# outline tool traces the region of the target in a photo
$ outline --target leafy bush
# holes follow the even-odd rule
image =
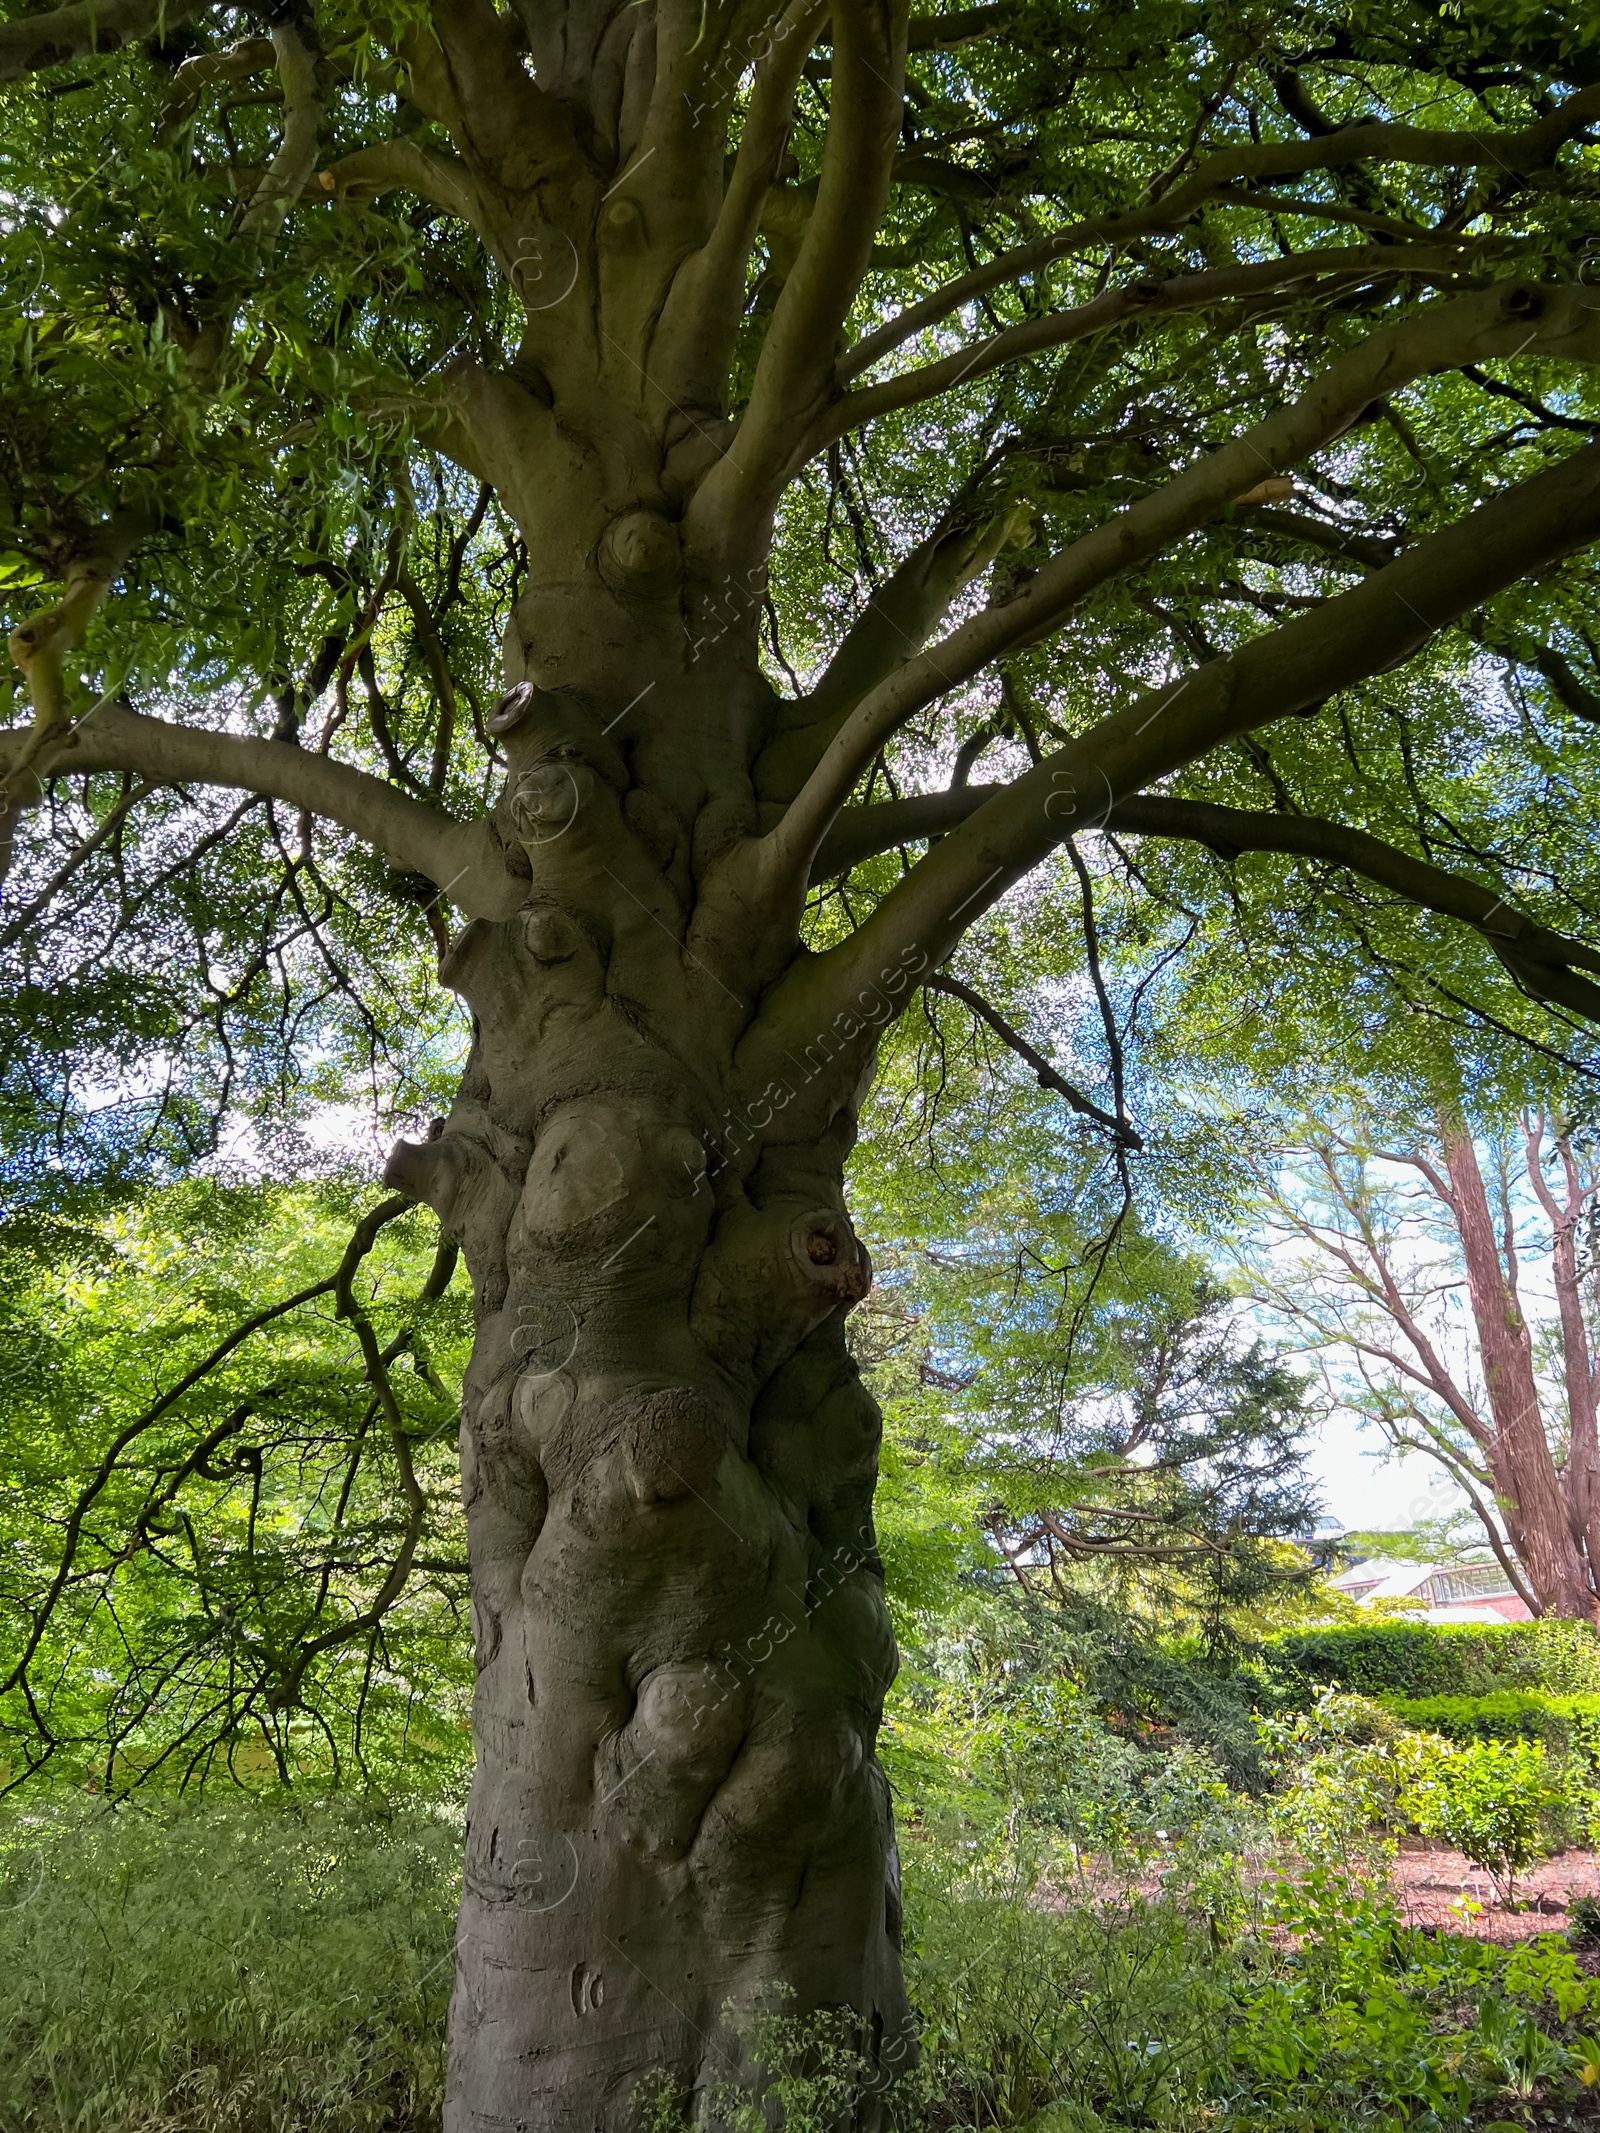
[[[1544,1690],[1563,1695],[1600,1694],[1600,1636],[1582,1622],[1549,1619],[1500,1625],[1434,1624],[1393,1621],[1295,1632],[1271,1641],[1269,1655],[1316,1684],[1335,1684],[1371,1697],[1483,1696],[1499,1690]]]
[[[1485,1739],[1450,1746],[1444,1752],[1418,1761],[1408,1771],[1399,1796],[1401,1808],[1421,1835],[1441,1837],[1490,1875],[1503,1902],[1511,1901],[1516,1877],[1544,1853],[1547,1817],[1559,1798],[1540,1743],[1524,1740]]]
[[[1233,1930],[1222,1933],[1181,1894],[1061,1907],[1036,1888],[999,1893],[972,1880],[952,1857],[922,1843],[908,1859],[908,1974],[922,2019],[921,2064],[887,2069],[854,2023],[835,2017],[728,2011],[730,2027],[759,2082],[717,2084],[709,2116],[737,2133],[827,2133],[870,2117],[889,2129],[1020,2128],[1025,2133],[1325,2133],[1332,2127],[1378,2133],[1499,2125],[1537,2099],[1550,2106],[1589,2084],[1600,2050],[1589,2037],[1598,1994],[1566,1947],[1547,1939],[1508,1949],[1406,1929],[1384,1884],[1324,1868],[1267,1886]],[[688,2133],[691,2099],[656,2095],[647,2133]]]
[[[439,2122],[459,1834],[442,1820],[345,1801],[307,1808],[271,1807],[259,1799],[153,1812],[68,1809],[12,1815],[0,1824],[0,2126],[46,2133],[427,2133]]]
[[[1386,1699],[1386,1708],[1398,1723],[1458,1742],[1518,1740],[1537,1743],[1544,1749],[1552,1796],[1545,1818],[1552,1843],[1593,1843],[1600,1832],[1600,1696],[1558,1696],[1539,1691],[1501,1690],[1479,1698]]]
[[[1402,1728],[1393,1712],[1364,1699],[1325,1689],[1312,1710],[1288,1721],[1262,1721],[1262,1737],[1285,1784],[1274,1808],[1275,1823],[1294,1851],[1318,1868],[1335,1864],[1347,1871],[1359,1860],[1370,1874],[1380,1870],[1382,1842],[1401,1829],[1445,1840],[1490,1875],[1502,1900],[1510,1902],[1516,1877],[1542,1855],[1576,1809],[1593,1803],[1573,1781],[1570,1761],[1547,1761],[1543,1743],[1513,1737],[1455,1740]]]
[[[1405,1726],[1455,1740],[1490,1739],[1539,1741],[1552,1756],[1600,1743],[1600,1694],[1563,1696],[1537,1690],[1497,1690],[1481,1696],[1444,1696],[1420,1698],[1384,1698],[1385,1707]]]

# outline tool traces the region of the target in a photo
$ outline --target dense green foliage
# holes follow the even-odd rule
[[[1558,1753],[1583,1746],[1592,1756],[1600,1743],[1600,1694],[1561,1696],[1538,1690],[1495,1690],[1480,1696],[1443,1696],[1385,1699],[1385,1707],[1406,1726],[1457,1740],[1489,1739],[1538,1741]]]
[[[1332,1683],[1369,1697],[1481,1696],[1503,1689],[1540,1689],[1567,1696],[1600,1693],[1600,1643],[1586,1626],[1556,1619],[1502,1625],[1434,1624],[1391,1620],[1288,1632],[1273,1642],[1275,1658],[1315,1682]]]
[[[5,1821],[0,1840],[0,2126],[36,2133],[352,2133],[422,2133],[438,2123],[460,1837],[451,1821],[355,1801],[305,1808],[224,1800],[147,1815],[62,1806]]]
[[[456,1485],[457,1387],[470,1332],[464,1281],[428,1298],[438,1230],[396,1201],[340,1293],[333,1283],[372,1193],[340,1181],[303,1189],[195,1182],[144,1197],[95,1223],[4,1231],[0,1348],[0,1646],[24,1671],[0,1704],[0,1764],[12,1784],[34,1770],[119,1791],[141,1783],[191,1788],[211,1774],[259,1785],[285,1777],[439,1787],[466,1759],[465,1563]]]

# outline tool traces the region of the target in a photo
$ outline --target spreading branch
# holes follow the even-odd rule
[[[80,0],[75,4],[44,13],[25,16],[0,24],[0,81],[14,81],[38,71],[97,54],[112,52],[161,32],[171,30],[201,11],[205,0]]]
[[[857,780],[892,734],[917,712],[999,656],[1047,635],[1086,594],[1210,520],[1266,476],[1279,475],[1342,431],[1366,405],[1429,371],[1453,366],[1485,349],[1509,356],[1535,344],[1570,362],[1600,360],[1600,319],[1572,294],[1517,281],[1435,305],[1358,345],[1287,406],[1109,519],[1048,561],[1017,596],[972,618],[878,684],[819,749],[816,767],[767,842],[763,862],[774,878],[806,877],[823,836]]]
[[[1504,587],[1600,536],[1600,450],[1598,444],[1487,502],[1466,519],[1417,544],[1383,572],[1112,715],[994,796],[929,852],[849,939],[798,969],[777,988],[762,1023],[770,1035],[749,1043],[753,1061],[775,1037],[780,1052],[793,1027],[816,1027],[875,973],[910,953],[936,967],[975,918],[1070,833],[1102,823],[1116,805],[1238,735],[1327,699],[1333,692],[1409,658],[1438,629]],[[1566,989],[1581,981],[1532,960],[1519,976]]]
[[[1262,143],[1227,149],[1207,158],[1186,182],[1145,205],[1089,218],[1000,254],[909,306],[857,344],[838,367],[839,383],[849,383],[907,340],[995,288],[1041,272],[1057,260],[1110,243],[1122,247],[1139,238],[1177,231],[1202,207],[1252,179],[1291,178],[1372,161],[1514,173],[1546,168],[1563,145],[1600,114],[1600,85],[1583,89],[1529,128],[1470,133],[1388,124],[1350,126],[1318,139]],[[1267,204],[1241,190],[1233,204],[1256,207]],[[1304,212],[1322,212],[1321,202],[1300,204]],[[1340,218],[1334,202],[1326,208],[1330,219]],[[1273,212],[1296,203],[1272,202]]]
[[[768,46],[755,69],[746,115],[725,193],[708,241],[679,268],[653,345],[651,362],[675,381],[675,391],[688,404],[713,407],[719,403],[727,364],[745,307],[747,266],[789,141],[796,91],[811,46],[826,15],[825,0],[793,0],[766,35]]]
[[[833,53],[832,96],[820,184],[793,269],[784,284],[763,343],[735,447],[703,483],[689,516],[697,546],[714,553],[760,529],[776,504],[798,438],[804,435],[832,388],[834,343],[867,270],[889,188],[903,104],[906,11],[903,0],[881,8],[869,0],[836,0],[832,10]]]
[[[1445,246],[1392,244],[1310,250],[1285,258],[1171,276],[1163,280],[1139,279],[1078,305],[1032,317],[930,363],[906,369],[886,381],[838,397],[805,440],[797,457],[811,457],[834,439],[886,415],[930,401],[1012,363],[1089,338],[1129,322],[1144,323],[1228,301],[1295,290],[1309,283],[1356,284],[1394,275],[1449,281],[1467,264]]]
[[[1105,827],[1116,831],[1197,841],[1228,859],[1250,850],[1327,862],[1373,881],[1413,904],[1467,924],[1484,938],[1509,971],[1531,993],[1600,1023],[1600,951],[1550,930],[1510,906],[1503,893],[1459,877],[1414,857],[1359,829],[1314,817],[1248,811],[1220,805],[1149,795],[1119,802],[1110,812]]]
[[[927,977],[923,989],[943,993],[961,1002],[1032,1068],[1040,1085],[1061,1096],[1073,1110],[1086,1117],[1131,1149],[1143,1148],[1142,1138],[1129,1124],[1102,1109],[1067,1080],[975,990],[944,972]]]
[[[428,876],[469,917],[506,917],[527,897],[526,879],[512,872],[489,822],[462,823],[440,809],[402,795],[372,775],[281,742],[170,724],[107,703],[34,764],[39,777],[117,770],[163,785],[212,784],[278,799],[337,824],[369,842],[402,869]],[[10,778],[13,755],[0,751],[0,778]]]

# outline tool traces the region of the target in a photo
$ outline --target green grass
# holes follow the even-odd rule
[[[439,2122],[459,1834],[447,1821],[349,1802],[294,1808],[253,1800],[183,1809],[11,1811],[0,1825],[0,2130],[6,2133],[425,2133]]]
[[[885,2133],[1015,2128],[1047,2133],[1442,2133],[1526,2124],[1533,2109],[1583,2115],[1585,2064],[1600,2065],[1600,1992],[1556,1935],[1511,1951],[1406,1930],[1380,1881],[1319,1867],[1292,1886],[1256,1886],[1216,1847],[1192,1859],[1170,1850],[1165,1894],[1062,1903],[1031,1885],[1022,1850],[943,1841],[926,1827],[906,1841],[908,1965],[922,2047],[863,2062],[858,2026],[831,2012],[796,2019],[780,2006],[743,2017],[745,2050],[766,2067],[790,2133],[838,2133],[865,2093],[877,2096]],[[294,1808],[251,1798],[152,1812],[74,1804],[0,1819],[0,2133],[437,2133],[459,1835],[450,1819],[343,1800]],[[750,2095],[712,2098],[729,2133],[770,2133],[775,2120]],[[669,2091],[645,2117],[661,2130],[687,2123]]]

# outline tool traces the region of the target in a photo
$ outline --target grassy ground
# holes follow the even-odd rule
[[[357,1803],[293,1810],[250,1802],[156,1813],[73,1809],[10,1816],[4,1824],[0,1922],[0,2128],[9,2133],[397,2133],[437,2126],[459,1836],[450,1823],[413,1812],[392,1815]]]
[[[1600,1996],[1592,1959],[1556,1933],[1510,1948],[1408,1928],[1380,1878],[1324,1867],[1277,1887],[1262,1863],[1171,1851],[1154,1895],[1148,1859],[1118,1892],[1103,1871],[1045,1903],[1021,1855],[923,1832],[907,1840],[908,1960],[923,2027],[921,2064],[886,2085],[836,2018],[797,2022],[780,2008],[746,2017],[795,2133],[840,2133],[871,2088],[890,2128],[1030,2127],[1032,2133],[1344,2133],[1587,2125],[1600,2097]],[[84,1804],[0,1821],[0,2133],[437,2133],[458,1834],[449,1818],[347,1801],[295,1808],[222,1800],[199,1809],[107,1812]],[[730,2091],[716,2114],[735,2133],[761,2133],[762,2115]],[[681,2099],[661,2097],[656,2125],[682,2125]]]

